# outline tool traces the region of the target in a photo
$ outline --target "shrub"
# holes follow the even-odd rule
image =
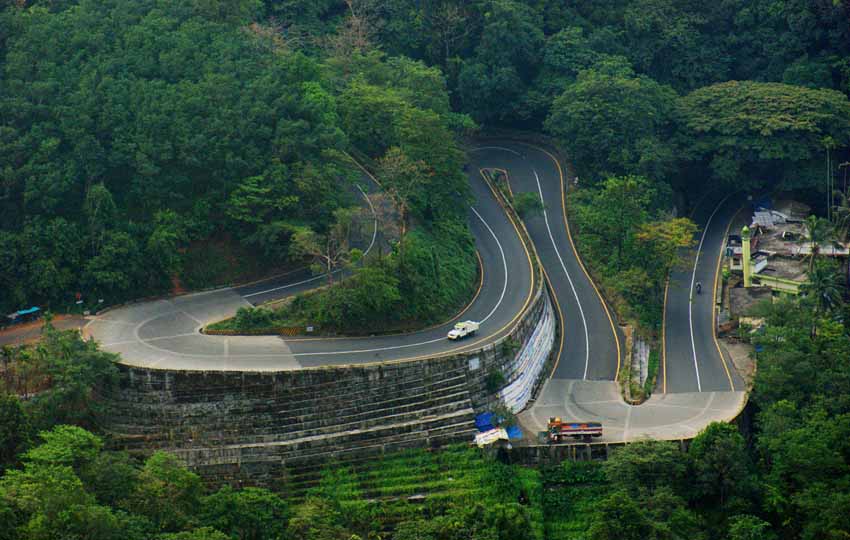
[[[531,192],[522,192],[516,194],[513,201],[513,204],[516,211],[522,218],[530,217],[539,213],[543,210],[543,204],[538,194]]]
[[[237,329],[246,330],[271,327],[274,323],[274,315],[272,311],[263,308],[249,307],[243,307],[238,309],[234,320],[234,324]]]
[[[494,393],[501,389],[505,382],[505,376],[501,371],[497,369],[492,369],[487,375],[485,381],[485,387],[489,393]]]

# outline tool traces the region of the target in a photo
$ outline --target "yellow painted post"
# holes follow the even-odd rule
[[[748,227],[744,226],[741,233],[742,241],[742,259],[744,282],[744,287],[748,288],[752,286],[751,251],[751,246],[750,231]]]

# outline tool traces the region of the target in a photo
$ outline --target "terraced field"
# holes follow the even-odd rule
[[[543,473],[546,479],[543,489],[543,501],[545,532],[545,539],[586,539],[594,507],[610,488],[606,484],[600,464],[595,462],[572,462],[568,461]]]
[[[464,445],[455,445],[436,450],[411,450],[382,456],[378,458],[331,465],[293,475],[286,481],[286,491],[295,502],[314,495],[334,502],[344,514],[360,516],[376,533],[389,530],[399,522],[433,517],[444,514],[452,508],[471,508],[478,504],[485,507],[508,503],[520,503],[528,508],[536,538],[543,538],[543,512],[540,474],[536,470],[504,464],[491,455]]]

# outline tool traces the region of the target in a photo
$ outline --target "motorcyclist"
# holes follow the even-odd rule
[[[696,291],[698,295],[701,294],[701,289],[702,287],[701,282],[697,281],[695,285]]]

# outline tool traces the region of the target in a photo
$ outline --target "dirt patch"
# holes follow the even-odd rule
[[[0,345],[21,345],[35,342],[40,340],[44,319],[17,325],[0,330]],[[84,317],[77,315],[55,315],[53,319],[53,326],[60,330],[67,330],[72,329],[81,330],[87,321]]]
[[[737,371],[744,381],[748,389],[753,387],[752,386],[756,370],[756,362],[752,357],[753,347],[749,344],[728,338],[721,340],[731,359],[734,367]]]

